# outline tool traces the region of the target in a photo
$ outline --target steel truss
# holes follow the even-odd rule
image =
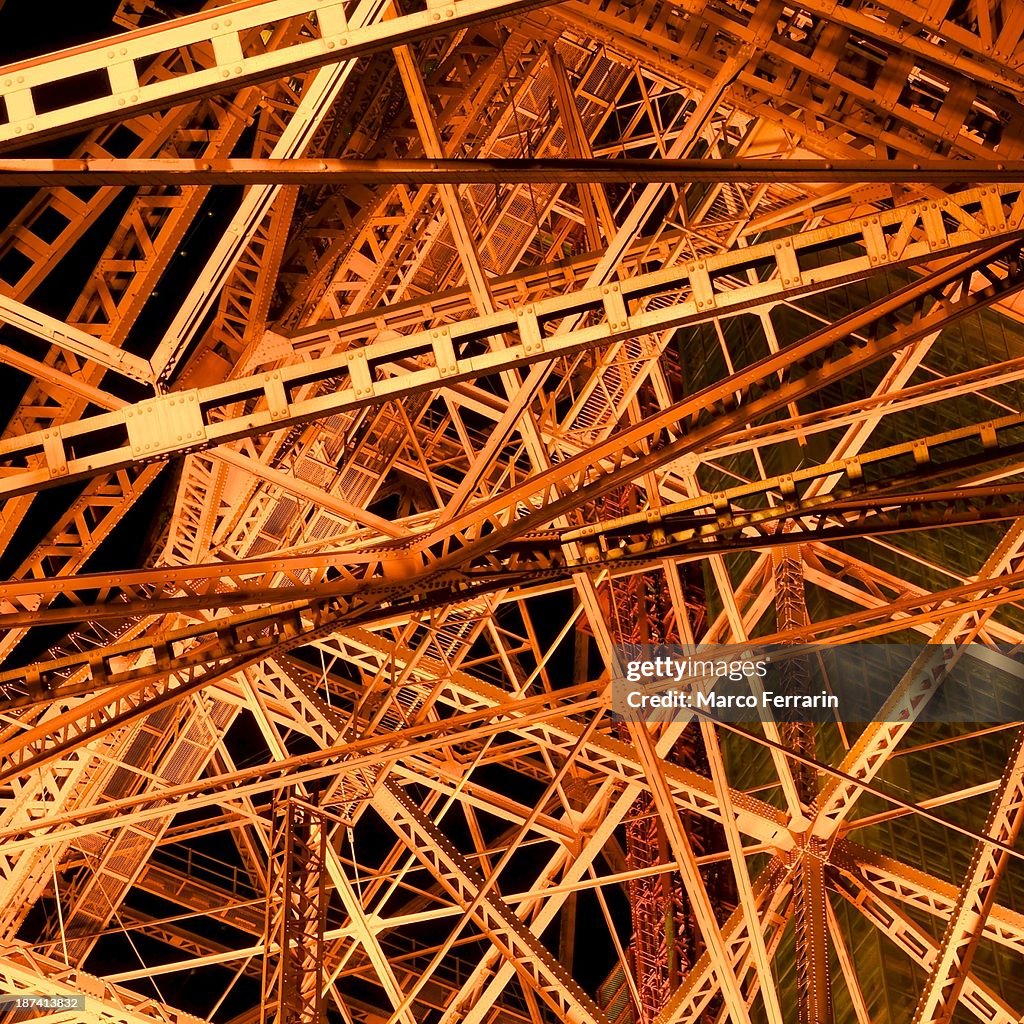
[[[242,0],[175,17],[150,1],[124,0],[116,34],[0,68],[0,185],[34,190],[0,233],[0,356],[10,399],[0,467],[0,994],[86,995],[88,1021],[346,1024],[641,1024],[1022,1019],[1024,734],[1021,722],[934,726],[918,720],[951,663],[972,645],[1024,641],[1024,262],[1024,14],[1012,0],[846,3],[475,0],[411,3]],[[608,677],[614,643],[842,643],[910,638],[926,646],[870,724],[615,723]],[[75,259],[88,261],[73,294],[56,301]]]

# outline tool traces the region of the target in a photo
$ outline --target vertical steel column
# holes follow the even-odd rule
[[[823,842],[812,838],[802,845],[798,881],[794,891],[794,918],[796,933],[796,958],[800,1024],[828,1024],[833,1020],[829,960],[824,863],[826,854]],[[808,624],[802,558],[797,544],[773,549],[772,558],[776,592],[777,627],[781,631],[800,630]],[[805,758],[814,758],[816,746],[815,727],[812,722],[786,721],[780,724],[781,737],[788,748]],[[818,778],[815,770],[804,761],[793,760],[791,769],[798,796],[806,811],[817,797]],[[805,659],[795,659],[785,664],[783,685],[789,694],[809,693],[810,671]]]
[[[633,929],[631,951],[640,1001],[639,1024],[651,1024],[666,1002],[673,987],[670,980],[669,950],[675,945],[673,933],[680,923],[675,920],[672,886],[668,875],[649,875],[631,879],[627,886]],[[643,575],[608,582],[609,619],[615,641],[621,644],[655,643],[665,639],[656,615],[651,615]],[[633,803],[625,827],[627,864],[630,870],[648,868],[663,862],[667,853],[664,831],[649,793],[644,793]],[[613,515],[636,511],[638,495],[634,486],[610,494],[605,503],[605,513]]]
[[[275,807],[272,829],[268,874],[261,1024],[321,1024],[324,1020],[323,988],[324,934],[327,899],[327,829],[323,813],[314,805],[290,796]]]
[[[796,961],[800,1024],[831,1024],[833,1016],[827,922],[826,864],[827,854],[826,844],[812,836],[801,844],[801,860],[794,895],[794,921],[796,932]]]
[[[627,884],[633,927],[632,953],[640,1002],[639,1013],[641,1024],[653,1022],[694,962],[697,931],[689,898],[679,876],[664,874],[634,878]],[[609,582],[609,618],[615,641],[622,644],[677,643],[681,632],[663,590],[651,575],[639,575]],[[629,869],[643,869],[664,863],[672,856],[664,826],[650,793],[645,793],[632,805],[626,827],[626,858]],[[614,516],[638,510],[641,496],[633,485],[611,494],[605,502],[605,512]],[[674,746],[669,758],[676,763],[691,765],[701,759],[695,734],[688,730]],[[691,842],[703,853],[704,837],[699,827],[690,834]]]
[[[808,620],[805,598],[803,563],[798,544],[772,549],[772,557],[776,594],[777,627],[779,631],[799,630],[807,626]],[[815,727],[812,722],[786,721],[779,724],[781,735],[786,747],[805,757],[813,759],[815,755]],[[805,809],[810,807],[817,795],[817,774],[811,766],[801,761],[792,761],[791,770],[799,798]],[[809,693],[810,675],[809,669],[803,658],[785,662],[783,669],[787,692],[794,694]],[[801,643],[803,638],[799,638],[793,643]]]

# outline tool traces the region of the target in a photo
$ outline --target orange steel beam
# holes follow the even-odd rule
[[[368,184],[425,184],[606,183],[655,182],[685,184],[704,182],[877,183],[995,183],[1006,184],[1024,181],[1024,160],[964,160],[848,159],[826,160],[788,159],[647,159],[590,157],[586,158],[408,158],[403,160],[314,158],[235,158],[186,160],[170,158],[108,159],[0,159],[0,187],[43,187],[162,185],[241,185],[264,184],[321,185]]]
[[[996,889],[1009,860],[1004,852],[980,841],[976,847],[954,909],[947,924],[914,1013],[913,1024],[948,1022],[952,1017],[969,976],[970,968],[988,916],[995,901]],[[1018,732],[984,826],[986,835],[1013,846],[1024,824],[1024,728]]]
[[[1010,461],[999,473],[1016,472],[1022,446],[1004,444],[999,440],[1024,425],[1023,413],[913,440],[858,456],[731,488],[586,527],[538,531],[506,548],[493,547],[495,561],[510,560],[509,572],[522,573],[551,566],[606,565],[623,568],[654,558],[694,551],[711,550],[716,537],[733,538],[736,546],[785,545],[790,535],[776,527],[781,522],[817,535],[843,525],[849,513],[848,535],[872,528],[860,520],[875,513],[884,528],[886,515],[898,516],[904,507],[924,525],[974,517],[974,521],[1015,514],[1021,499],[1013,500],[1024,485],[1010,482],[987,486],[959,476],[966,465],[977,471],[990,462]],[[322,587],[341,593],[366,583],[358,574],[407,557],[416,535],[404,527],[373,542],[360,541],[336,551],[302,555],[276,555],[269,558],[89,574],[46,580],[0,582],[0,626],[21,626],[107,615],[120,616],[163,604],[190,609],[261,603],[273,597],[300,599]],[[74,607],[44,611],[32,607],[39,599],[74,595]],[[844,477],[844,484],[817,498],[808,496],[820,481],[837,475]],[[958,475],[955,485],[921,486],[924,481],[950,473]],[[781,630],[797,634],[802,626],[780,622]],[[347,582],[338,575],[330,587],[330,573],[350,574]],[[425,574],[418,585],[428,588]],[[939,505],[931,519],[928,509]]]
[[[862,879],[845,874],[832,884],[836,892],[870,921],[916,963],[930,972],[933,968],[939,953],[934,939],[900,908],[896,906]],[[1019,1024],[1019,1015],[991,988],[973,974],[966,972],[963,984],[962,1000],[965,1006],[982,1021],[1003,1024]]]
[[[399,340],[217,386],[154,398],[131,409],[115,411],[52,430],[0,441],[0,459],[19,463],[28,456],[43,455],[43,466],[6,473],[0,481],[0,495],[13,496],[180,451],[197,450],[240,437],[330,414],[342,406],[361,406],[415,388],[427,389],[446,380],[478,376],[485,368],[498,370],[706,319],[821,287],[824,282],[846,281],[942,252],[954,253],[979,246],[979,235],[1013,237],[1024,223],[1024,198],[1017,190],[1006,186],[970,191],[949,199],[949,211],[969,206],[974,228],[952,231],[927,204],[911,204],[888,213],[796,236],[789,243],[769,242],[730,254],[547,300],[514,310],[499,311]],[[372,361],[391,362],[422,353],[434,354],[434,367],[375,382]],[[218,422],[205,422],[204,408],[255,395],[263,397],[266,406],[256,413]],[[336,393],[293,402],[288,392],[309,380],[345,374],[352,386]],[[543,322],[585,312],[597,313],[603,322],[568,335],[544,337]],[[722,289],[723,279],[765,260],[776,264],[774,278],[750,285]],[[501,335],[518,337],[518,343],[480,355],[461,357],[454,347]],[[961,273],[956,265],[897,294],[890,302],[899,306],[919,287],[926,293]],[[636,312],[630,307],[658,292],[675,300],[670,306]],[[89,435],[104,436],[112,429],[126,438],[120,446],[99,452]],[[760,373],[773,360],[781,368],[792,367],[795,353],[792,348],[756,365]],[[803,271],[799,262],[803,250],[814,250],[818,266]],[[978,302],[996,301],[1000,284],[993,284],[991,294],[978,292]],[[1002,248],[982,251],[983,263],[1004,256]],[[860,239],[867,254],[850,256],[848,244]],[[912,243],[910,236],[919,223],[928,239]],[[885,228],[899,232],[899,241],[886,242]],[[733,379],[722,392],[740,391],[740,381]],[[76,446],[92,449],[89,455],[76,456]],[[1012,278],[1004,284],[1008,291],[1017,286]]]
[[[0,149],[9,149],[102,122],[123,118],[125,114],[180,103],[193,97],[221,91],[226,84],[233,87],[272,79],[310,68],[347,61],[440,32],[542,6],[549,0],[449,0],[446,5],[413,11],[382,22],[373,20],[384,5],[383,0],[366,0],[350,11],[344,3],[324,3],[320,0],[243,0],[182,18],[0,67],[0,95],[6,104],[8,121],[0,127]],[[212,46],[213,60],[208,67],[189,69],[173,77],[148,84],[140,80],[139,67],[170,49]],[[283,23],[315,13],[308,35],[276,50],[256,55],[243,52],[240,38],[253,29],[273,30]],[[71,91],[55,108],[41,110],[35,91],[66,80],[89,75],[99,76],[99,89]]]

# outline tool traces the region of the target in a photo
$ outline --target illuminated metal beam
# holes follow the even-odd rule
[[[725,764],[715,727],[709,720],[701,719],[700,726],[711,774],[722,815],[722,820],[739,896],[739,907],[744,916],[746,933],[751,946],[751,957],[755,967],[766,1014],[770,1023],[781,1024],[783,1017],[777,989],[771,967],[771,961],[759,916],[757,896],[751,880],[740,833],[738,829],[727,778]],[[721,952],[727,952],[723,934]],[[710,942],[707,947],[713,952],[718,952]]]
[[[899,46],[872,46],[872,60],[864,60],[863,32],[846,30],[828,18],[820,20],[811,32],[803,9],[789,8],[789,16],[764,0],[729,18],[697,9],[675,8],[658,17],[629,17],[608,0],[572,1],[559,7],[555,15],[588,37],[595,37],[615,52],[633,57],[668,79],[703,90],[721,59],[717,51],[734,52],[745,46],[754,49],[758,58],[740,77],[731,97],[735,107],[793,135],[804,149],[829,157],[853,156],[859,151],[875,151],[875,146],[913,158],[952,151],[984,159],[998,149],[1001,156],[1020,156],[1020,122],[1011,97],[1020,86],[1004,92],[986,88],[974,76],[949,68],[948,50],[944,68],[935,68]],[[754,15],[768,9],[778,14],[770,39],[755,43]],[[985,127],[984,109],[1003,111],[1016,122],[1010,131]],[[930,25],[925,36],[933,48],[947,49]],[[901,21],[893,30],[901,41],[910,35]],[[980,130],[964,130],[970,117]],[[1010,80],[1017,77],[1019,70],[1007,67]],[[928,107],[941,104],[937,114]]]
[[[854,779],[870,781],[877,775],[935,692],[938,684],[959,653],[952,645],[966,643],[971,638],[963,634],[966,616],[952,612],[939,617],[940,627],[930,639],[931,649],[925,649],[895,688],[879,712],[878,719],[867,726],[844,757],[840,766],[847,778],[830,777],[823,786],[816,804],[812,832],[818,839],[831,840],[852,809],[860,791]],[[981,568],[978,576],[992,587],[1005,569],[1014,547],[1010,542],[997,546]],[[1010,530],[1008,537],[1017,541],[1017,531]]]
[[[706,1019],[704,1012],[713,998],[718,994],[721,973],[725,968],[712,954],[711,950],[705,950],[677,988],[656,1018],[655,1024],[699,1024]],[[759,917],[766,936],[770,930],[783,929],[789,917],[779,913],[792,888],[792,869],[786,866],[781,858],[774,857],[751,884]],[[738,906],[721,928],[728,966],[738,971],[745,958],[752,958],[748,915]]]
[[[976,845],[967,873],[961,885],[954,910],[949,919],[924,988],[919,997],[912,1024],[947,1024],[952,1019],[969,975],[970,967],[984,928],[985,921],[995,901],[996,888],[1009,859],[1004,851],[984,841]],[[1010,846],[1015,843],[1024,823],[1024,728],[1018,732],[998,789],[993,798],[985,828],[986,835]]]
[[[542,999],[558,1013],[559,1019],[574,1024],[599,1024],[607,1020],[599,1008],[492,887],[488,887],[480,872],[467,861],[444,834],[401,788],[389,783],[377,791],[373,806],[400,838],[460,905],[469,909],[474,918],[497,945],[504,947],[517,964],[517,970],[526,973]]]
[[[826,901],[826,912],[830,937],[856,1018],[856,1024],[871,1024],[871,1019],[866,1000],[856,970],[854,962],[831,904]]]
[[[830,859],[834,867],[853,874],[890,899],[905,904],[945,922],[951,918],[959,898],[960,888],[936,876],[854,842],[848,838],[840,838],[834,846]],[[1016,957],[1024,957],[1024,915],[997,904],[991,910],[982,923],[984,939],[1005,946]]]
[[[10,497],[133,464],[206,447],[457,381],[711,318],[867,275],[880,269],[930,259],[1017,235],[1024,226],[1024,195],[1013,187],[993,187],[952,195],[943,211],[929,203],[912,204],[881,214],[823,228],[600,287],[586,289],[515,309],[500,311],[369,347],[209,387],[160,396],[132,407],[0,442],[0,459],[9,464],[0,479],[0,497]],[[738,392],[742,381],[759,379],[769,366],[791,367],[798,350],[791,349],[760,362],[723,386],[723,394]],[[545,336],[543,323],[590,312],[597,322],[571,334]],[[251,413],[213,420],[208,410],[254,398],[263,399],[263,406]],[[376,380],[376,364],[397,364],[426,355],[434,364]],[[724,280],[767,262],[775,266],[770,278],[729,288]],[[342,378],[335,391],[308,397],[293,397],[295,388],[329,377]],[[458,349],[504,335],[508,346],[476,355]],[[630,309],[655,294],[673,300],[661,308]],[[895,307],[905,303],[917,286],[913,285],[890,300]],[[43,466],[25,469],[12,468],[41,454]],[[815,266],[801,267],[801,257],[812,252]],[[831,338],[826,331],[813,341],[819,348]],[[937,275],[959,276],[956,266]],[[935,285],[928,280],[921,286],[926,295]],[[657,457],[667,460],[672,446]],[[1004,287],[1017,288],[1016,277]]]
[[[741,485],[580,528],[536,532],[508,548],[494,546],[494,561],[514,560],[508,571],[523,574],[556,566],[606,566],[624,573],[653,559],[714,551],[716,538],[734,538],[736,547],[782,545],[803,535],[778,530],[778,524],[802,530],[815,536],[850,516],[844,536],[868,534],[873,513],[890,529],[1002,518],[1015,514],[1022,499],[1015,483],[974,483],[975,477],[928,487],[929,482],[971,466],[981,477],[1010,475],[1022,458],[1011,437],[1024,423],[1024,413],[909,440],[864,454]],[[372,532],[332,551],[122,571],[0,582],[0,627],[76,621],[84,616],[122,618],[136,611],[249,606],[347,592],[343,582],[329,571],[372,572],[375,565],[406,558],[411,543],[428,523],[380,523],[370,515]],[[72,597],[74,607],[36,611],[39,598]],[[835,476],[842,482],[820,498],[810,497],[816,485]],[[325,493],[324,506],[358,517],[358,511]],[[260,475],[262,468],[227,450],[231,464]],[[777,632],[797,636],[805,623],[795,626],[782,617]],[[297,482],[294,493],[316,502],[318,492]],[[267,478],[289,490],[285,475],[271,472]],[[1017,578],[1003,576],[1004,584]]]
[[[154,384],[154,376],[152,368],[148,361],[89,334],[80,328],[65,323],[0,293],[0,320],[49,342],[58,348],[67,350],[121,375],[148,385]]]
[[[382,0],[365,0],[351,13],[344,3],[318,0],[242,0],[161,24],[0,67],[0,94],[6,105],[8,121],[0,127],[0,149],[9,149],[147,109],[181,103],[189,98],[326,64],[347,61],[439,32],[545,5],[545,0],[453,0],[379,22],[374,20],[383,6]],[[139,67],[170,49],[212,48],[213,61],[154,82],[140,80]],[[313,14],[309,34],[275,50],[243,49],[240,38],[254,29],[272,33],[281,23]],[[78,79],[84,87],[64,90],[61,103],[42,111],[36,90]]]
[[[168,185],[223,185],[284,184],[299,185],[392,184],[425,185],[548,183],[582,184],[651,182],[656,183],[809,183],[1007,184],[1024,181],[1024,161],[904,160],[709,159],[563,158],[406,158],[402,159],[268,158],[176,159],[172,158],[0,159],[0,187],[45,187]]]
[[[135,681],[158,680],[184,667],[230,665],[239,657],[247,664],[278,650],[290,650],[344,625],[347,631],[363,619],[384,625],[407,622],[409,615],[433,606],[506,589],[510,584],[510,570],[497,568],[495,577],[480,581],[474,590],[446,591],[431,602],[346,613],[339,597],[267,607],[247,614],[228,616],[165,634],[143,636],[47,661],[38,661],[4,672],[0,680],[7,688],[8,707],[52,702],[55,692],[68,696]],[[814,639],[839,636],[847,643],[885,634],[945,616],[959,616],[1019,599],[1023,593],[1024,571],[976,582],[815,623],[805,631]],[[513,582],[552,576],[557,582],[543,586],[545,593],[569,586],[566,569],[555,567],[547,571],[536,570]],[[125,655],[138,656],[151,651],[156,665],[124,670],[121,659]],[[173,665],[168,657],[171,648],[201,639],[203,649],[181,655]],[[793,639],[785,634],[770,634],[760,638],[764,643]],[[70,672],[88,668],[92,676],[72,676]],[[358,596],[364,585],[356,583],[352,591]]]
[[[183,299],[154,352],[150,364],[160,382],[164,383],[176,368],[230,276],[240,258],[281,191],[280,184],[272,183],[249,188],[189,292]],[[354,62],[346,62],[321,69],[314,75],[272,151],[273,158],[286,162],[306,152],[322,123],[329,114],[355,68]]]
[[[647,775],[653,799],[684,882],[688,898],[702,935],[713,961],[729,1017],[737,1024],[750,1023],[750,1017],[734,964],[729,955],[729,947],[715,916],[715,910],[698,867],[691,842],[682,825],[676,804],[665,776],[666,763],[657,756],[653,739],[647,723],[628,722],[627,726],[639,761]],[[752,888],[746,895],[742,905],[748,931],[758,926]],[[734,839],[738,841],[738,828],[731,808],[719,811],[729,814]],[[762,945],[757,967],[763,970],[768,968],[767,955]],[[768,998],[769,1019],[777,1019],[776,1008]],[[737,849],[733,859],[743,859]],[[773,984],[769,973],[766,984]]]
[[[909,916],[861,880],[844,875],[835,880],[833,888],[879,929],[881,933],[894,943],[921,967],[931,971],[939,953],[935,940]],[[962,1003],[985,1024],[1019,1024],[1020,1016],[994,990],[969,972],[963,983]]]
[[[422,723],[379,736],[369,736],[308,754],[291,756],[280,761],[232,771],[204,781],[198,792],[195,782],[152,793],[106,801],[45,819],[20,822],[0,832],[6,857],[52,842],[108,831],[129,823],[167,816],[167,800],[182,798],[178,810],[223,804],[232,807],[234,800],[281,787],[284,778],[296,784],[338,776],[339,758],[343,758],[348,781],[362,770],[438,747],[438,743],[466,742],[507,731],[512,720],[524,726],[527,720],[564,719],[568,713],[584,713],[608,706],[600,684],[583,684],[552,696],[546,694],[469,711],[441,722]],[[680,802],[714,817],[714,805],[699,777],[691,772],[677,787]],[[770,808],[761,824],[757,814],[745,813],[741,824],[758,836],[777,835],[782,827],[779,821],[772,828]],[[641,785],[642,773],[633,770],[627,758],[619,774]],[[57,747],[81,747],[72,740]],[[363,788],[358,798],[367,799],[370,794]],[[755,801],[756,811],[763,811],[760,802]]]
[[[262,984],[261,1020],[267,1024],[320,1024],[324,1020],[323,981],[324,934],[328,899],[326,863],[331,819],[317,807],[292,795],[275,807],[269,854]]]
[[[0,991],[15,996],[47,994],[58,997],[85,996],[87,1013],[77,1013],[73,1019],[95,1021],[99,1024],[207,1024],[201,1018],[177,1009],[149,996],[145,996],[59,962],[53,958],[45,956],[22,944],[13,944],[5,947],[0,959]]]

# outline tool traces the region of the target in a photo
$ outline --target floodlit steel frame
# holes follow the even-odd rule
[[[920,716],[967,644],[1024,641],[1024,353],[1024,115],[1024,12],[1014,0],[857,2],[526,0],[239,0],[174,18],[148,0],[123,0],[120,33],[0,67],[0,186],[34,190],[0,233],[0,358],[13,395],[0,456],[0,856],[0,993],[87,994],[89,1021],[498,1024],[834,1021],[847,1005],[856,1019],[1020,1021],[1024,994],[1008,966],[1024,952],[1019,836],[1024,814],[1024,723],[935,731]],[[923,652],[866,727],[612,721],[609,676],[615,642],[845,643],[915,634]],[[883,1007],[869,977],[889,970],[863,933],[873,925],[926,977],[917,998]],[[897,790],[903,764],[957,764],[963,750],[977,777]],[[203,994],[176,991],[142,986],[189,971]],[[608,982],[588,990],[581,958],[607,959]],[[106,966],[116,942],[133,949],[139,964]],[[583,924],[581,899],[593,892],[603,917]],[[85,281],[63,271],[72,255],[89,260]],[[629,915],[611,913],[611,892],[633,902]],[[956,850],[946,865],[927,843]]]

